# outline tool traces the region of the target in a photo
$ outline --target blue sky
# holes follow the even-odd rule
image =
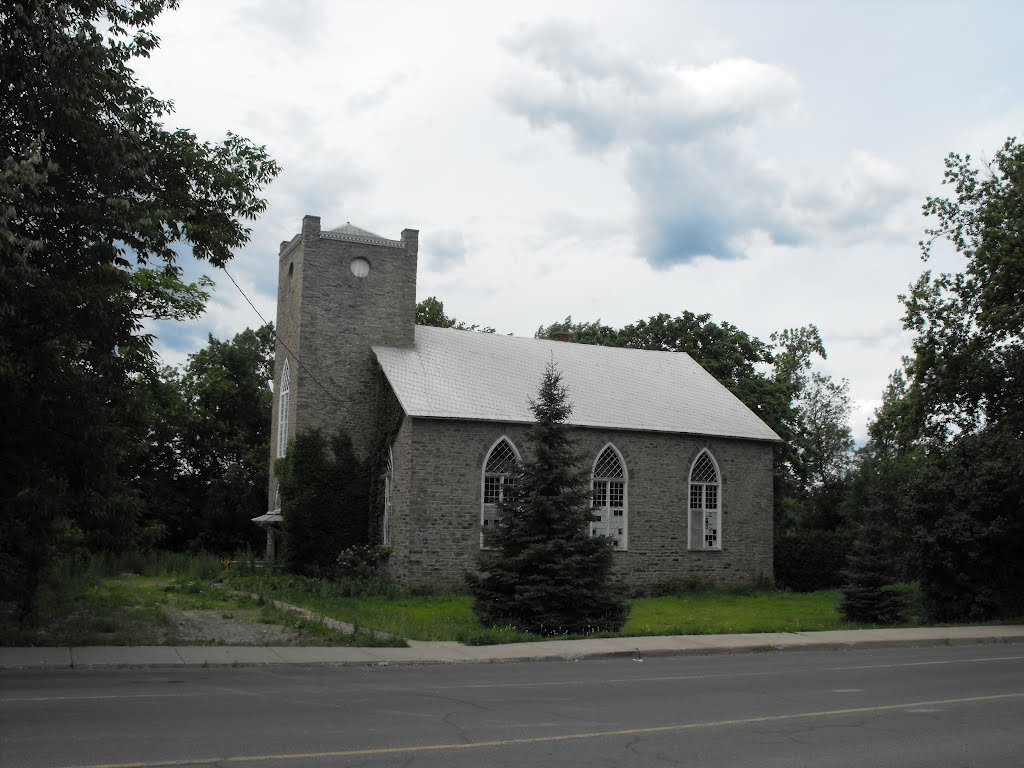
[[[274,318],[277,244],[297,233],[303,214],[321,215],[324,227],[354,224],[394,239],[405,226],[422,231],[418,298],[436,294],[458,318],[522,336],[565,316],[620,325],[660,312],[707,312],[765,340],[774,331],[815,322],[830,353],[820,368],[851,383],[858,437],[908,344],[897,296],[923,269],[917,246],[925,225],[919,209],[926,195],[940,192],[944,157],[950,150],[987,156],[1024,126],[1024,57],[1020,43],[1024,6],[1018,3],[619,2],[330,2],[326,0],[187,0],[157,22],[162,48],[137,66],[141,80],[177,105],[171,122],[213,140],[232,130],[266,146],[285,170],[266,192],[270,206],[228,268],[264,315]],[[211,333],[224,338],[260,321],[231,284],[222,277],[204,319],[185,328],[156,329],[165,359],[178,363]],[[932,268],[959,268],[956,258],[946,254]]]

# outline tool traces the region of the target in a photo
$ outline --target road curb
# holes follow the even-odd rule
[[[822,651],[834,652],[881,648],[1024,644],[1024,627],[1014,627],[997,634],[970,634],[967,628],[955,628],[963,631],[927,636],[917,629],[914,637],[891,637],[898,630],[862,632],[888,632],[890,636],[830,638],[826,640],[800,634],[779,641],[759,642],[757,636],[677,636],[622,638],[483,646],[421,643],[409,648],[185,646],[46,648],[0,648],[0,672],[18,670],[90,670],[120,668],[170,668],[306,666],[357,666],[364,667],[445,664],[512,663],[522,661],[578,661],[590,659],[632,658],[639,660],[658,657]]]

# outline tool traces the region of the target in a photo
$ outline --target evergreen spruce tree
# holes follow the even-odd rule
[[[849,621],[888,624],[900,621],[906,606],[902,596],[891,588],[892,570],[883,541],[883,526],[869,522],[860,526],[847,559],[847,569],[843,572],[844,584],[841,591],[840,610]]]
[[[528,453],[512,485],[498,507],[496,524],[486,541],[491,550],[482,552],[478,560],[479,573],[466,574],[469,587],[475,599],[474,610],[483,623],[493,626],[509,626],[540,634],[584,633],[622,628],[628,613],[628,605],[610,580],[613,551],[612,539],[590,536],[591,511],[589,478],[565,422],[572,410],[556,367],[550,363],[544,375],[537,400],[530,402],[536,421],[527,436]]]

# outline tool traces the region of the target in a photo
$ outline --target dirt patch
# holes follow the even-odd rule
[[[226,645],[279,646],[297,645],[302,643],[303,637],[299,630],[287,627],[225,616],[223,612],[214,610],[186,610],[164,607],[164,612],[173,623],[173,633],[178,644],[207,644]]]

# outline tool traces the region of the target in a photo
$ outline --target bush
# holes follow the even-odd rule
[[[1024,616],[1024,560],[1021,556],[1024,546],[1024,443],[1012,429],[989,428],[975,435],[964,436],[942,453],[935,451],[911,483],[907,495],[907,510],[915,528],[915,539],[923,600],[928,620],[935,622],[975,621]]]
[[[350,547],[342,551],[337,558],[336,574],[341,579],[368,580],[381,576],[381,570],[384,563],[392,551],[391,546],[363,544]]]
[[[695,573],[680,579],[670,579],[649,585],[639,585],[630,589],[630,598],[636,598],[677,596],[704,591],[713,587],[711,583],[705,581]]]
[[[265,573],[255,575],[233,574],[229,576],[233,588],[264,596],[286,596],[290,592],[299,593],[326,598],[376,597],[391,598],[397,596],[398,590],[394,583],[382,577],[367,579],[325,579],[278,573]]]

